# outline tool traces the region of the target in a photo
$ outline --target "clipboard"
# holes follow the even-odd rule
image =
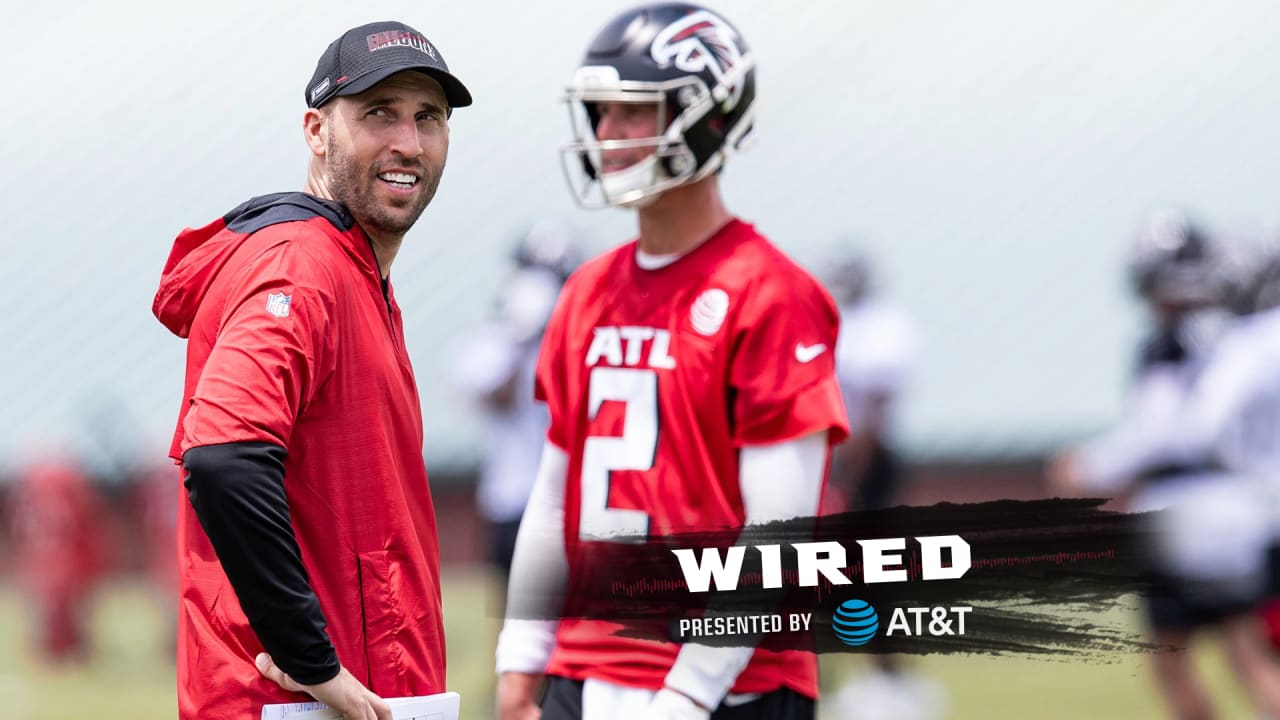
[[[393,720],[459,720],[460,704],[460,695],[455,692],[446,692],[432,695],[383,699],[391,706]],[[303,703],[271,704],[263,706],[261,720],[341,720],[339,713],[318,702],[305,702]]]

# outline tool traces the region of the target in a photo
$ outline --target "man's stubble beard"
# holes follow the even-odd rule
[[[326,163],[329,189],[335,200],[346,206],[366,233],[401,237],[414,225],[435,195],[443,168],[435,172],[421,164],[404,163],[397,167],[387,167],[383,170],[403,169],[413,171],[420,175],[419,183],[425,188],[406,213],[402,208],[390,208],[377,201],[374,196],[374,184],[380,181],[373,175],[362,174],[353,157],[336,142],[332,128],[329,129],[326,145]]]

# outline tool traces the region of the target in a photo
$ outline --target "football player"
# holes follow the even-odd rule
[[[1233,513],[1232,525],[1239,525],[1242,517],[1255,518],[1262,513],[1268,534],[1266,598],[1260,611],[1272,649],[1280,648],[1280,445],[1275,441],[1280,424],[1280,241],[1269,238],[1242,238],[1233,244],[1234,309],[1240,316],[1216,346],[1198,380],[1171,446],[1180,452],[1210,452],[1222,465],[1244,480],[1252,492],[1250,514]],[[1280,680],[1270,676],[1268,687],[1280,687]],[[1247,626],[1249,618],[1240,621]]]
[[[515,243],[512,268],[502,284],[492,319],[462,339],[455,361],[454,375],[458,386],[476,404],[484,420],[486,444],[476,492],[476,504],[488,527],[490,564],[500,573],[503,595],[521,517],[531,492],[548,421],[545,407],[535,401],[533,389],[538,345],[562,285],[579,260],[578,242],[572,229],[558,221],[544,220],[532,224]]]
[[[1228,395],[1245,396],[1227,388],[1243,375],[1238,367],[1221,374],[1238,354],[1239,334],[1227,310],[1239,281],[1231,245],[1212,237],[1179,212],[1159,213],[1138,236],[1129,266],[1135,290],[1149,307],[1155,326],[1141,353],[1127,416],[1116,428],[1055,460],[1049,472],[1057,489],[1067,494],[1127,495],[1130,511],[1158,511],[1149,548],[1147,618],[1154,640],[1159,646],[1186,649],[1195,630],[1218,630],[1235,671],[1259,713],[1270,716],[1280,710],[1280,673],[1262,646],[1259,624],[1253,612],[1266,590],[1265,549],[1271,534],[1261,492],[1240,464],[1228,461],[1224,423],[1210,430],[1209,418],[1238,414],[1222,410]],[[1187,652],[1160,652],[1152,657],[1158,687],[1177,718],[1213,717],[1212,706]],[[1242,357],[1257,357],[1251,348]]]
[[[920,337],[910,315],[874,291],[871,259],[856,249],[832,260],[827,283],[840,306],[841,330],[835,353],[836,368],[850,425],[850,437],[835,450],[835,465],[838,481],[847,495],[847,508],[835,507],[831,509],[877,510],[887,507],[898,497],[901,474],[893,434],[896,408],[916,361]]]
[[[106,570],[108,558],[104,542],[109,537],[104,528],[104,501],[87,476],[69,456],[53,455],[25,467],[15,479],[10,517],[17,580],[32,615],[27,625],[33,636],[35,656],[51,665],[86,662],[91,659],[93,647],[89,624],[92,596]]]
[[[822,286],[744,221],[730,213],[721,198],[718,173],[751,136],[755,107],[755,60],[740,33],[716,12],[682,2],[645,5],[617,16],[594,38],[567,91],[577,139],[563,150],[575,197],[584,205],[630,208],[638,214],[639,237],[585,264],[568,280],[552,317],[540,353],[535,392],[548,404],[551,422],[535,488],[520,530],[510,582],[508,616],[497,649],[499,715],[503,720],[593,718],[661,720],[665,718],[812,718],[818,687],[814,653],[684,645],[627,637],[612,623],[592,619],[536,620],[555,615],[554,607],[530,608],[527,599],[547,597],[552,587],[571,594],[604,569],[591,566],[591,545],[692,531],[737,528],[784,518],[816,516],[831,446],[846,437],[847,425],[833,366],[839,314]],[[536,698],[545,675],[548,686],[540,709]]]
[[[840,308],[840,334],[835,352],[836,368],[850,426],[850,437],[834,449],[831,486],[824,501],[823,513],[879,510],[901,503],[902,472],[895,441],[895,417],[916,362],[920,341],[916,325],[911,316],[880,292],[871,258],[859,248],[846,248],[829,259],[824,277]],[[942,717],[947,695],[940,685],[905,665],[897,654],[872,654],[869,670],[850,676],[851,663],[824,663],[823,671],[831,680],[841,674],[848,675],[837,691],[826,696],[823,703],[845,720],[877,719],[888,717],[916,720]]]

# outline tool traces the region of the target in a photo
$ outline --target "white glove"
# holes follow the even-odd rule
[[[615,720],[710,720],[710,711],[702,708],[689,698],[675,691],[664,688],[658,691],[647,703],[640,705],[625,705]]]

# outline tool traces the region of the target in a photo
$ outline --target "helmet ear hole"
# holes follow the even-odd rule
[[[676,105],[682,110],[692,106],[698,101],[699,93],[693,86],[687,85],[680,88],[676,94]]]
[[[662,159],[662,165],[663,169],[669,177],[676,178],[680,178],[692,174],[696,168],[696,161],[692,154],[687,151],[682,151]]]

